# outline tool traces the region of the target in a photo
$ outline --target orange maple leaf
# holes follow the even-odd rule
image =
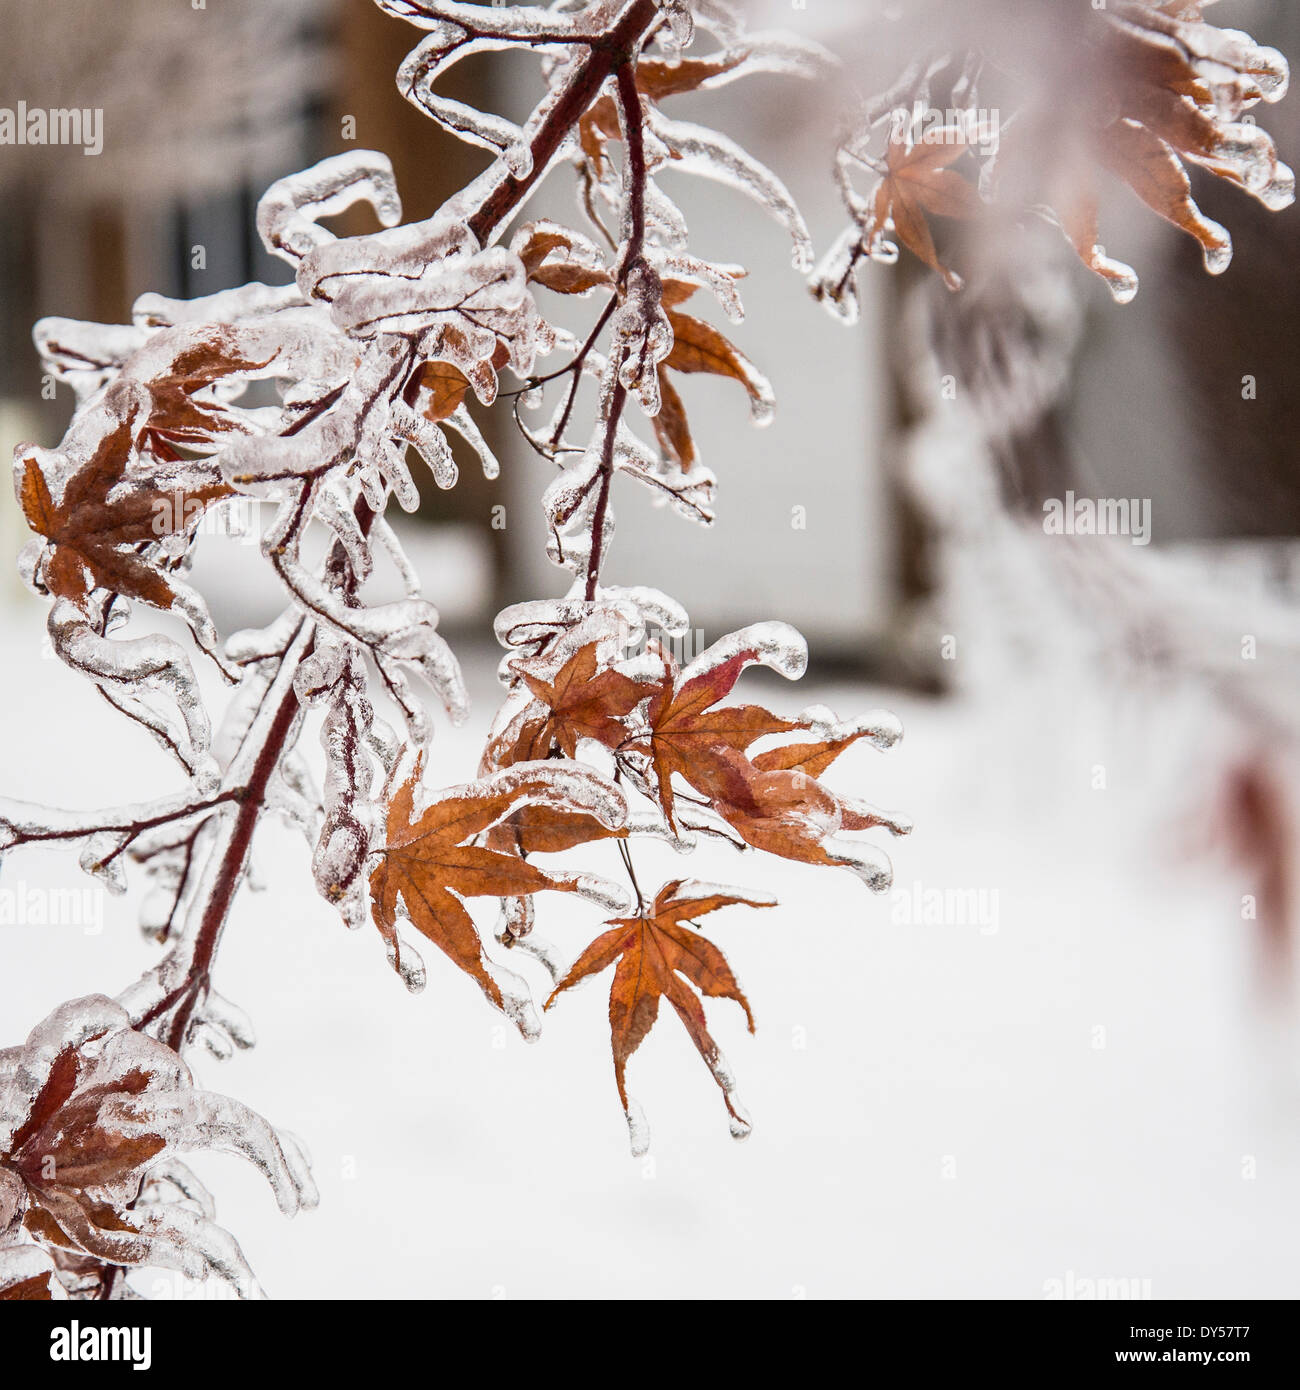
[[[748,705],[717,708],[717,703],[730,693],[745,666],[756,658],[756,651],[743,651],[717,666],[683,681],[681,671],[672,655],[664,652],[664,681],[646,709],[650,733],[641,748],[652,756],[661,805],[671,825],[676,825],[672,774],[677,773],[709,799],[757,812],[760,808],[751,789],[750,764],[740,755],[752,743],[766,735],[790,732],[800,727],[798,722],[782,718],[759,706]]]
[[[581,647],[549,682],[531,673],[521,665],[516,669],[531,691],[550,711],[544,718],[526,724],[518,745],[532,750],[526,756],[547,757],[553,743],[569,758],[576,758],[579,739],[591,739],[614,749],[626,739],[626,716],[659,687],[608,668],[598,672],[597,647],[594,642]]]
[[[871,236],[882,237],[890,219],[900,240],[925,264],[940,273],[949,289],[960,289],[963,279],[940,262],[926,214],[955,218],[974,217],[981,205],[976,188],[950,167],[971,147],[967,132],[954,125],[927,130],[922,139],[910,144],[895,133],[887,148],[885,173],[875,191],[869,225]]]
[[[100,588],[167,610],[176,596],[163,571],[143,556],[142,549],[166,536],[186,531],[204,507],[232,493],[223,481],[186,482],[165,491],[125,478],[134,445],[132,423],[125,419],[103,435],[90,459],[69,476],[56,503],[37,457],[25,457],[18,490],[20,504],[30,528],[50,542],[52,549],[44,567],[44,583],[51,594],[84,607],[92,589]]]
[[[868,719],[839,727],[831,736],[768,748],[750,758],[748,747],[767,735],[810,731],[817,725],[812,718],[785,719],[757,705],[721,706],[716,703],[730,692],[744,666],[754,659],[756,652],[746,649],[710,670],[684,680],[672,657],[665,653],[665,683],[648,705],[649,734],[635,748],[650,757],[661,805],[671,825],[677,825],[672,776],[679,773],[751,847],[811,865],[852,868],[876,890],[888,885],[888,861],[869,847],[831,840],[837,833],[883,827],[897,835],[911,830],[908,821],[836,795],[817,779],[844,751],[863,737],[887,743],[897,737]]]
[[[561,992],[617,963],[610,990],[609,1013],[616,1085],[632,1134],[634,1153],[644,1152],[646,1139],[626,1089],[625,1074],[628,1061],[657,1020],[660,1000],[666,998],[673,1006],[722,1091],[734,1135],[741,1139],[749,1133],[749,1121],[732,1100],[733,1080],[706,1025],[701,996],[733,999],[743,1009],[750,1032],[755,1031],[751,1009],[720,949],[683,923],[728,905],[775,906],[772,899],[692,881],[674,880],[661,887],[651,908],[637,916],[611,920],[609,929],[590,944],[549,996],[544,1007],[548,1010]]]
[[[570,805],[555,789],[556,763],[518,763],[479,781],[445,789],[417,817],[414,797],[423,765],[419,759],[409,778],[392,796],[387,815],[387,842],[370,880],[373,918],[388,947],[395,968],[402,968],[397,927],[399,899],[415,928],[477,982],[491,1003],[525,1026],[518,1002],[508,1001],[487,967],[478,932],[462,900],[471,897],[524,897],[543,890],[578,891],[578,877],[546,873],[510,850],[474,843],[524,804],[541,802],[544,811],[559,815],[582,809],[600,823],[596,809]]]

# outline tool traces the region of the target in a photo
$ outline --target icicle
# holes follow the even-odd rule
[[[575,890],[579,896],[611,913],[624,913],[630,910],[631,903],[627,890],[608,880],[592,874],[580,874],[575,877]]]
[[[728,137],[700,126],[656,116],[652,127],[678,157],[673,163],[673,168],[702,175],[748,194],[789,232],[794,244],[793,263],[797,270],[805,273],[811,268],[813,249],[808,229],[789,192],[778,178]]]
[[[409,53],[399,68],[397,78],[398,89],[410,102],[426,112],[444,129],[470,143],[487,149],[500,156],[509,172],[516,178],[526,178],[532,171],[531,149],[523,131],[512,122],[433,92],[433,85],[453,64],[473,54],[497,50],[506,45],[495,39],[464,39],[453,46],[448,45],[448,30],[436,30],[433,34]]]
[[[444,490],[454,487],[458,479],[458,471],[449,445],[443,432],[437,425],[400,402],[395,402],[390,413],[391,424],[396,437],[412,444],[432,473],[437,486]]]
[[[798,679],[806,672],[808,658],[807,643],[792,626],[782,622],[764,622],[751,625],[729,634],[716,641],[681,671],[680,684],[707,674],[730,660],[741,657],[744,665],[761,664],[774,670],[787,679]]]
[[[257,207],[257,227],[266,251],[294,265],[315,248],[335,240],[333,234],[316,225],[319,218],[332,216],[363,200],[371,205],[382,226],[393,227],[401,220],[401,206],[389,157],[376,151],[358,150],[328,157],[309,169],[278,180],[264,193]]]
[[[388,963],[399,976],[408,992],[415,994],[422,992],[427,984],[427,972],[420,955],[408,943],[398,943],[395,938],[386,943],[386,952]]]
[[[650,1129],[643,1108],[630,1094],[625,1101],[625,1115],[628,1128],[631,1156],[635,1158],[643,1157],[649,1151],[650,1141]]]
[[[448,418],[446,422],[462,437],[479,456],[485,478],[492,480],[500,475],[500,464],[484,437],[465,406],[461,404]]]

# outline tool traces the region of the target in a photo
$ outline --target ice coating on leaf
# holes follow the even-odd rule
[[[211,728],[192,666],[180,644],[161,634],[119,639],[101,637],[73,604],[60,598],[49,614],[50,645],[60,660],[85,675],[179,760],[203,790],[217,784],[217,770],[209,754]],[[168,695],[170,706],[158,706],[153,695]],[[181,727],[170,716],[172,707],[181,717]]]
[[[683,637],[690,629],[690,618],[684,607],[660,590],[648,586],[635,585],[631,586],[603,586],[597,595],[621,606],[627,604],[637,616],[642,627],[653,626],[669,637]]]
[[[176,1158],[169,1158],[158,1163],[149,1169],[137,1206],[144,1207],[171,1200],[167,1195],[169,1191],[175,1192],[181,1201],[189,1203],[196,1212],[207,1220],[214,1220],[216,1212],[215,1201],[209,1191],[188,1166]]]
[[[628,1129],[631,1156],[635,1158],[642,1157],[648,1152],[650,1145],[650,1128],[643,1108],[634,1097],[628,1094],[625,1110],[625,1116]]]
[[[620,913],[630,910],[631,901],[626,889],[604,878],[590,874],[579,874],[575,876],[576,891],[578,895],[609,912]]]
[[[885,853],[871,845],[861,842],[853,843],[832,837],[824,842],[823,847],[832,861],[854,873],[874,893],[883,893],[891,887],[893,880],[893,871],[891,861]]]
[[[423,961],[418,952],[405,941],[399,943],[395,938],[386,943],[386,956],[389,966],[397,973],[408,992],[417,994],[423,991],[427,983],[427,972]]]
[[[715,897],[721,897],[752,906],[774,906],[778,900],[772,895],[759,891],[745,889],[698,879],[688,879],[680,881],[675,890],[662,900],[667,904],[687,904]]]
[[[896,837],[910,835],[915,825],[909,817],[884,810],[857,798],[840,795],[838,799],[846,819],[853,818],[853,829],[884,828]]]
[[[189,1150],[223,1150],[247,1158],[265,1175],[286,1215],[315,1204],[317,1196],[303,1152],[295,1142],[282,1142],[266,1121],[235,1101],[194,1088],[189,1070],[174,1051],[133,1028],[125,1008],[102,995],[65,1002],[33,1030],[24,1046],[5,1055],[13,1061],[0,1071],[0,1170],[17,1176],[29,1199],[61,1231],[59,1246],[116,1265],[159,1265],[180,1270],[193,1278],[221,1277],[243,1293],[255,1291],[255,1282],[235,1240],[210,1222],[211,1201],[174,1154]],[[177,1187],[185,1201],[166,1203],[155,1189],[135,1211],[133,1203],[152,1175]],[[36,1231],[44,1242],[47,1224]]]
[[[413,445],[432,473],[437,486],[444,490],[454,487],[458,479],[458,471],[450,447],[442,430],[424,416],[416,413],[400,402],[395,402],[390,415],[394,435]]]
[[[358,583],[363,583],[372,573],[373,561],[366,536],[357,520],[354,501],[333,480],[325,479],[313,490],[312,497],[316,517],[331,530],[343,549],[352,572]]]
[[[187,300],[169,298],[151,291],[138,296],[132,306],[132,319],[137,329],[154,329],[186,324],[209,324],[274,313],[294,307],[304,307],[304,302],[295,285],[270,285],[260,282],[251,282],[242,286]]]
[[[250,1019],[244,1010],[210,988],[201,1009],[201,1015],[206,1022],[222,1031],[236,1048],[243,1050],[251,1049],[256,1043],[256,1036]]]
[[[814,740],[834,740],[863,738],[882,751],[889,750],[903,738],[902,721],[891,711],[880,709],[870,710],[857,717],[841,720],[826,705],[808,706],[799,716]]]
[[[650,180],[646,186],[644,195],[647,225],[651,228],[658,247],[666,248],[672,252],[685,252],[689,239],[689,229],[685,214],[674,200],[661,188],[656,180]],[[671,152],[656,139],[655,144],[663,148],[665,161],[672,160]]]
[[[686,471],[651,450],[621,423],[616,436],[614,455],[614,469],[631,476],[653,489],[656,503],[671,505],[675,511],[689,519],[705,526],[711,525],[715,519],[713,508],[717,482],[715,474],[697,461]]]
[[[861,231],[856,222],[850,222],[840,233],[827,251],[811,277],[810,288],[814,296],[837,318],[848,327],[859,323],[861,310],[855,270],[862,254]]]
[[[752,1123],[745,1109],[733,1096],[729,1096],[729,1130],[732,1138],[738,1141],[748,1138],[752,1131]]]
[[[512,800],[501,808],[501,817],[512,814],[524,805],[550,806],[560,811],[585,813],[594,817],[609,829],[621,829],[627,818],[627,801],[620,789],[594,769],[570,760],[535,760],[516,763],[483,779],[435,793],[427,804],[431,806],[445,799],[475,797],[508,794]]]
[[[807,272],[812,266],[813,246],[806,224],[791,195],[779,178],[728,137],[704,127],[655,115],[652,121],[654,131],[674,153],[672,168],[702,175],[745,193],[759,203],[790,235],[794,244],[793,263],[798,271]]]
[[[233,1056],[234,1047],[226,1035],[214,1027],[205,1019],[200,1018],[192,1021],[188,1030],[186,1041],[192,1047],[196,1046],[201,1047],[210,1055],[218,1061],[227,1061]]]
[[[313,875],[319,892],[330,902],[338,903],[347,896],[362,876],[376,821],[376,808],[372,798],[373,770],[365,743],[373,718],[363,663],[356,648],[324,643],[298,668],[294,687],[302,701],[325,708],[320,740],[326,757],[326,773],[323,788],[325,816],[313,854]]]
[[[500,464],[466,407],[462,404],[448,417],[447,424],[458,433],[473,450],[478,454],[485,478],[492,480],[500,475]]]
[[[637,810],[629,812],[627,827],[629,836],[650,837],[664,841],[677,852],[684,854],[693,852],[696,847],[696,840],[691,834],[683,832],[675,832],[658,812]]]
[[[119,853],[127,844],[127,836],[117,832],[102,832],[89,837],[79,857],[79,865],[83,871],[98,881],[113,895],[123,895],[127,889],[125,868]]]
[[[585,34],[598,34],[608,22],[613,9],[608,0],[576,7],[570,3],[544,5],[536,4],[492,6],[487,14],[483,5],[455,0],[376,0],[381,9],[422,29],[433,31],[449,46],[462,35],[488,32],[502,36],[503,40],[528,44],[551,34],[563,38]],[[571,15],[564,12],[576,8],[578,13]]]
[[[526,935],[511,938],[509,947],[532,957],[540,963],[547,972],[553,984],[559,982],[565,971],[566,963],[557,950],[551,943],[540,938],[533,932]]]
[[[694,38],[695,24],[691,0],[656,0],[657,5],[666,18],[669,31],[677,47],[682,48],[688,47]]]
[[[272,184],[257,204],[257,229],[267,251],[294,266],[315,247],[334,240],[333,234],[316,225],[319,219],[337,214],[362,201],[370,204],[382,226],[391,227],[401,220],[401,205],[389,157],[376,151],[358,150],[328,157],[308,169],[285,177]]]
[[[282,1213],[289,1216],[318,1205],[319,1196],[299,1146],[281,1143],[280,1137],[264,1119],[236,1100],[206,1092],[184,1089],[141,1102],[130,1096],[112,1099],[105,1104],[104,1116],[126,1136],[162,1132],[179,1151],[209,1150],[235,1154],[248,1160],[267,1179]]]
[[[495,962],[489,961],[486,967],[501,994],[501,1010],[516,1027],[525,1041],[536,1042],[541,1034],[541,1024],[531,992],[525,980]]]
[[[1132,302],[1139,289],[1139,277],[1132,266],[1105,255],[1100,245],[1094,244],[1084,255],[1085,263],[1105,281],[1115,303],[1122,305]]]
[[[656,251],[651,253],[653,263],[661,278],[674,278],[701,285],[713,294],[731,322],[737,324],[744,321],[744,308],[736,283],[745,273],[741,267],[715,265],[685,253]]]
[[[0,1300],[6,1296],[6,1291],[40,1280],[48,1280],[49,1295],[52,1300],[66,1300],[68,1296],[57,1278],[57,1269],[51,1256],[35,1244],[9,1244],[0,1245]]]
[[[751,625],[722,637],[681,670],[680,685],[705,675],[732,660],[742,657],[743,665],[761,664],[772,669],[787,679],[798,679],[806,672],[808,660],[808,651],[805,639],[791,625],[778,621],[770,621]]]
[[[44,370],[73,389],[79,404],[87,400],[105,385],[144,344],[146,335],[137,326],[91,323],[57,317],[45,317],[36,323],[31,334]]]
[[[532,896],[512,896],[500,898],[500,916],[495,934],[498,940],[511,946],[530,934],[533,928],[535,917],[535,910]]]
[[[547,487],[542,497],[542,509],[552,529],[562,529],[569,525],[592,496],[595,483],[601,471],[601,457],[598,449],[591,449],[576,462],[565,465]]]
[[[468,716],[468,698],[459,664],[444,639],[436,632],[437,610],[424,599],[409,598],[371,607],[353,606],[343,593],[326,585],[290,555],[279,555],[275,565],[290,590],[309,609],[344,636],[369,648],[374,659],[391,672],[392,661],[414,666],[440,696],[453,722],[461,722]]]

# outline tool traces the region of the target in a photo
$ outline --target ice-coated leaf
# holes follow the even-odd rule
[[[628,1097],[625,1080],[626,1063],[655,1024],[661,998],[672,1005],[721,1090],[736,1138],[748,1133],[748,1121],[732,1102],[734,1080],[707,1028],[700,996],[730,998],[742,1007],[751,1033],[755,1025],[748,1003],[720,950],[685,924],[696,917],[729,905],[772,907],[773,899],[717,888],[707,884],[677,880],[661,886],[653,905],[636,916],[608,922],[609,929],[589,945],[546,1000],[548,1010],[560,994],[588,977],[616,966],[610,992],[609,1012],[616,1082],[632,1136],[634,1153],[645,1122]]]
[[[520,763],[471,783],[438,791],[426,801],[419,797],[422,764],[418,759],[406,781],[394,791],[388,810],[386,843],[379,851],[380,861],[370,878],[373,917],[396,968],[402,959],[397,931],[400,908],[416,928],[477,982],[490,1002],[507,1014],[526,1036],[535,1036],[535,1015],[515,980],[490,965],[463,899],[476,896],[519,897],[545,890],[592,892],[596,886],[589,877],[548,873],[515,854],[477,844],[478,837],[523,807],[548,807],[561,812],[591,816],[606,826],[621,826],[628,812],[623,794],[614,784],[578,764],[541,761]]]

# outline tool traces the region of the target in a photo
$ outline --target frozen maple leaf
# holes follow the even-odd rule
[[[58,1277],[58,1270],[54,1260],[47,1251],[33,1243],[23,1241],[13,1233],[0,1232],[0,1301],[49,1301],[66,1296]],[[7,1178],[0,1170],[0,1190],[4,1187]],[[0,1205],[6,1200],[0,1195]]]
[[[510,669],[536,698],[508,728],[505,737],[488,748],[484,762],[486,767],[507,767],[524,761],[551,758],[557,749],[569,758],[577,758],[579,741],[587,738],[614,750],[629,739],[627,716],[657,688],[652,682],[637,680],[611,667],[599,668],[597,642],[581,645],[548,680],[530,670],[525,662],[512,662]],[[523,854],[560,852],[594,840],[625,837],[624,827],[606,825],[594,816],[578,812],[566,813],[553,807],[525,805],[501,821],[489,834],[488,844]]]
[[[651,420],[661,448],[685,473],[699,457],[681,397],[668,374],[669,370],[685,374],[706,373],[737,381],[749,395],[751,414],[757,425],[771,421],[775,398],[769,381],[728,338],[706,321],[680,311],[679,307],[700,288],[692,282],[669,278],[663,281],[662,304],[674,337],[671,351],[659,364],[660,411]]]
[[[748,54],[739,49],[709,58],[695,57],[672,62],[642,56],[635,66],[635,84],[643,99],[655,104],[669,97],[696,91],[710,82],[733,72],[743,64]],[[608,174],[608,144],[621,138],[617,107],[612,96],[604,95],[596,100],[579,122],[579,141],[582,154],[591,163],[593,176],[600,180]]]
[[[1274,211],[1294,201],[1294,177],[1267,134],[1244,112],[1259,101],[1276,101],[1286,92],[1288,68],[1281,54],[1255,44],[1245,33],[1215,28],[1203,20],[1200,5],[1172,4],[1156,7],[1127,5],[1106,17],[1107,39],[1103,81],[1088,96],[1108,113],[1091,134],[1091,154],[1096,163],[1124,181],[1148,207],[1199,242],[1207,271],[1218,274],[1231,262],[1232,244],[1228,231],[1202,214],[1193,196],[1186,164],[1198,165],[1246,190]],[[1116,299],[1124,303],[1136,294],[1137,278],[1131,267],[1107,258],[1097,243],[1096,200],[1088,179],[1083,175],[1073,196],[1059,200],[1063,228],[1083,262],[1107,281]]]
[[[775,906],[772,898],[690,880],[673,880],[659,889],[652,906],[636,916],[611,920],[609,929],[588,946],[550,995],[544,1008],[550,1008],[560,993],[611,966],[616,966],[610,990],[609,1014],[616,1085],[629,1125],[634,1155],[644,1152],[649,1140],[637,1106],[628,1096],[625,1078],[627,1063],[656,1022],[661,998],[671,1003],[722,1091],[734,1137],[745,1138],[750,1130],[749,1121],[733,1099],[734,1080],[707,1027],[701,996],[731,999],[742,1007],[751,1034],[755,1025],[750,1007],[720,949],[686,925],[701,915],[730,905]]]
[[[186,532],[208,504],[230,495],[230,488],[221,480],[179,480],[171,490],[127,476],[143,414],[135,401],[126,405],[98,438],[83,462],[57,451],[20,446],[15,457],[17,494],[29,527],[49,543],[43,564],[44,585],[53,596],[70,600],[84,610],[92,589],[99,588],[167,610],[178,597],[163,570],[140,552],[166,537]],[[105,405],[120,404],[129,390],[110,386]],[[57,498],[50,485],[71,464]]]
[[[865,235],[873,251],[881,249],[889,229],[922,262],[939,273],[950,290],[962,288],[962,278],[940,262],[928,221],[930,214],[951,218],[972,218],[982,206],[975,187],[951,167],[972,147],[971,131],[963,127],[944,126],[926,130],[920,140],[912,141],[909,131],[897,130],[887,145],[886,170],[873,195]]]
[[[598,669],[597,643],[589,643],[580,648],[549,681],[531,673],[521,662],[515,669],[548,713],[526,724],[518,746],[530,748],[532,757],[547,757],[553,743],[569,758],[576,758],[579,740],[590,739],[615,749],[627,737],[626,716],[657,689],[653,683],[637,680],[611,667]]]
[[[670,653],[663,653],[664,680],[651,699],[647,711],[648,731],[641,747],[651,755],[662,808],[672,825],[676,822],[672,776],[677,773],[711,800],[756,811],[760,810],[750,786],[749,763],[741,755],[750,744],[767,735],[785,733],[800,727],[796,721],[787,720],[757,705],[718,707],[718,703],[730,693],[744,668],[759,658],[758,648],[749,648],[697,673],[685,675]]]
[[[888,886],[891,876],[888,859],[873,847],[835,839],[840,833],[882,826],[897,835],[911,829],[907,821],[836,795],[817,779],[845,750],[863,738],[884,749],[901,735],[896,720],[876,713],[843,723],[821,707],[790,720],[757,705],[722,705],[745,666],[764,658],[759,645],[747,646],[743,632],[725,640],[719,661],[703,657],[683,672],[668,653],[664,653],[664,683],[646,707],[647,730],[633,750],[648,757],[657,798],[671,826],[678,820],[672,777],[678,774],[749,846],[811,865],[849,867],[877,892]],[[749,748],[763,738],[788,733],[811,734],[811,738],[769,748],[751,757]]]
[[[492,357],[486,361],[475,358],[463,336],[448,329],[441,338],[443,350],[450,346],[454,347],[447,360],[439,359],[426,361],[416,379],[425,392],[419,397],[424,417],[435,423],[440,423],[454,414],[463,404],[472,386],[479,399],[488,402],[494,399],[498,388],[497,373],[509,361],[509,351],[503,343],[498,343]]]
[[[615,279],[607,267],[599,247],[582,235],[548,219],[526,223],[512,239],[511,248],[520,258],[530,281],[562,295],[585,295],[598,288],[613,288]]]
[[[217,380],[246,373],[259,373],[270,364],[271,359],[255,360],[241,353],[237,335],[226,325],[203,326],[169,362],[165,375],[149,381],[151,407],[147,429],[151,441],[156,446],[165,441],[187,445],[207,442],[230,431],[245,429],[237,413],[226,409],[222,402],[204,394]]]
[[[172,1049],[132,1028],[127,1010],[102,995],[64,1003],[35,1029],[24,1046],[0,1055],[0,1232],[21,1232],[59,1259],[88,1257],[107,1266],[155,1265],[178,1269],[190,1278],[220,1277],[242,1294],[256,1292],[256,1282],[235,1240],[187,1205],[140,1200],[148,1181],[178,1152],[207,1149],[237,1152],[252,1161],[268,1179],[286,1215],[315,1204],[316,1196],[304,1159],[294,1144],[237,1101],[195,1089],[188,1067]]]
[[[475,981],[493,1005],[509,1015],[528,1036],[535,1030],[530,1001],[494,976],[483,954],[480,936],[463,902],[470,897],[522,898],[543,890],[590,893],[593,880],[581,875],[551,874],[526,861],[519,853],[478,843],[491,829],[526,805],[563,815],[582,813],[613,829],[626,819],[626,805],[619,790],[590,771],[552,762],[522,762],[471,783],[442,790],[420,811],[415,802],[423,762],[418,759],[409,777],[394,793],[388,808],[387,840],[370,880],[372,915],[397,970],[403,970],[397,929],[400,905],[414,927]]]

